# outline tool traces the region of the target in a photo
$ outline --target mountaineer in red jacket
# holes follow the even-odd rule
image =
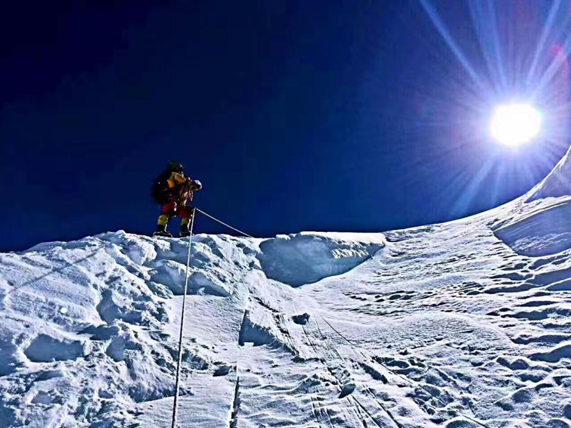
[[[202,189],[202,185],[199,181],[184,176],[184,167],[180,164],[176,162],[169,162],[165,171],[158,176],[151,189],[151,194],[154,200],[162,206],[161,210],[161,214],[158,219],[158,224],[153,236],[158,236],[173,237],[167,230],[167,225],[172,217],[177,216],[182,218],[180,228],[180,237],[190,236],[189,224],[194,213],[194,208],[187,204],[192,201],[194,192]]]

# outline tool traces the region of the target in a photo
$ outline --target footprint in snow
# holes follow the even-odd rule
[[[83,356],[84,356],[84,347],[81,341],[65,339],[56,339],[47,335],[41,334],[33,340],[24,352],[24,353],[29,360],[35,362],[48,362],[57,361],[74,360]]]
[[[231,369],[231,366],[227,365],[222,365],[218,367],[217,367],[213,374],[214,377],[219,377],[228,375]]]
[[[356,385],[352,383],[349,383],[344,385],[338,398],[343,398],[353,393],[356,387]]]

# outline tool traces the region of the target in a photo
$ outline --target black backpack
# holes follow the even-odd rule
[[[174,200],[174,196],[171,192],[168,185],[168,180],[170,177],[172,172],[169,170],[165,170],[155,179],[151,187],[151,196],[156,203],[163,205],[168,203]]]

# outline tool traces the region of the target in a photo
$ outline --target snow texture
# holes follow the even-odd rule
[[[186,314],[179,423],[184,427],[439,427],[550,428],[571,426],[571,197],[568,190],[571,168],[568,154],[551,174],[527,195],[495,210],[455,222],[382,233],[363,234],[306,232],[269,239],[236,238],[224,235],[195,235]],[[188,246],[188,240],[139,236],[118,231],[74,241],[41,244],[21,253],[0,253],[0,427],[170,427],[178,335]]]

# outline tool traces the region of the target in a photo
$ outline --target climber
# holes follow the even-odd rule
[[[167,226],[171,218],[175,216],[181,217],[180,234],[181,237],[189,236],[191,232],[189,228],[191,219],[194,215],[194,208],[186,204],[193,200],[193,193],[202,189],[202,185],[199,181],[184,176],[184,167],[180,164],[176,162],[169,162],[166,169],[155,180],[151,188],[151,195],[156,202],[161,205],[161,214],[158,219],[157,229],[152,236],[158,236],[173,237],[167,230]]]

